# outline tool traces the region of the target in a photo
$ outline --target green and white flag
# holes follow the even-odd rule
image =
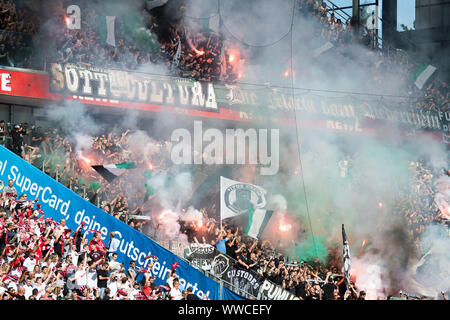
[[[323,44],[312,52],[313,57],[317,57],[329,50],[333,48],[335,46],[329,41],[327,41],[327,42]]]
[[[115,24],[116,16],[101,16],[98,23],[99,25],[99,31],[102,42],[106,43],[112,46],[116,46],[115,35]]]
[[[427,63],[423,63],[418,66],[412,71],[411,78],[414,83],[419,90],[420,90],[430,82],[433,78],[433,77],[436,73],[437,68],[431,65],[425,64]]]
[[[251,205],[256,209],[261,209],[265,207],[266,203],[266,190],[258,186],[229,179],[221,176],[220,179],[220,219],[222,220],[244,214],[248,211]]]
[[[91,167],[98,172],[103,178],[109,182],[113,181],[114,179],[123,174],[128,170],[136,168],[134,162],[125,162],[116,164],[99,165],[95,165]]]
[[[178,44],[176,52],[173,58],[172,65],[172,67],[177,67],[179,64],[181,57],[181,41],[182,40],[178,39]]]
[[[248,216],[247,227],[243,230],[244,234],[256,239],[259,239],[263,233],[269,221],[273,214],[272,210],[259,209],[255,209],[251,204],[247,212]]]

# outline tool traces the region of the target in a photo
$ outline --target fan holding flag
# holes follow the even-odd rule
[[[344,227],[344,224],[342,224],[342,228],[343,248],[344,270],[344,275],[347,286],[348,290],[349,289],[351,284],[350,281],[350,276],[349,272],[351,264],[350,250],[346,234]]]

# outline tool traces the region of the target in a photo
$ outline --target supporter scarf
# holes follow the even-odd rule
[[[170,291],[171,290],[170,286],[166,285],[162,285],[160,286],[159,287],[160,291],[162,292],[166,291]]]
[[[92,239],[89,244],[89,251],[95,251],[94,249],[94,245],[96,246],[97,250],[98,250],[104,255],[106,255],[107,250],[102,240],[98,240]]]
[[[146,260],[151,258],[156,261],[157,259],[158,261],[158,257],[153,255],[149,255],[145,257],[144,256],[144,260]]]
[[[128,296],[128,293],[122,290],[118,289],[117,292],[118,297],[119,295],[124,296]]]
[[[145,296],[145,295],[142,294],[142,291],[141,291],[137,294],[132,295],[134,296],[135,300],[144,300]]]
[[[140,273],[147,273],[148,271],[148,270],[141,267],[136,267],[135,270]]]
[[[172,269],[175,270],[179,267],[179,263],[177,262],[173,263],[175,264],[171,264]]]
[[[4,274],[2,278],[3,283],[4,282],[10,280],[8,281],[18,282],[19,277],[9,274]]]

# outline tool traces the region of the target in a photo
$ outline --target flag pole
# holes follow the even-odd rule
[[[223,178],[219,177],[219,187],[220,191],[219,204],[219,216],[220,226],[220,230],[222,230],[222,192],[221,187],[222,189],[222,185],[221,181],[222,179]]]
[[[347,285],[347,289],[350,289],[350,275],[349,273],[351,261],[350,252],[350,250],[345,230],[344,225],[345,224],[342,224],[342,228],[343,248],[343,253],[344,273],[344,277]]]

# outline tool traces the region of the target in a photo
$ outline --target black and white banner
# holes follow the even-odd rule
[[[298,300],[300,299],[293,294],[279,286],[278,286],[271,282],[267,280],[265,280],[259,290],[257,298],[259,300]]]
[[[189,248],[185,252],[185,258],[195,267],[206,271],[210,271],[217,250],[212,246],[208,244],[199,244],[193,243],[189,245]]]
[[[135,102],[143,104],[192,109],[218,113],[222,109],[234,110],[246,115],[252,119],[257,119],[266,117],[277,118],[292,118],[292,111],[301,112],[302,116],[312,119],[319,119],[343,121],[350,120],[357,120],[361,123],[366,120],[392,122],[404,127],[446,133],[450,133],[450,112],[422,112],[411,111],[414,101],[393,102],[367,101],[362,102],[351,97],[337,98],[316,97],[299,93],[293,95],[291,91],[274,88],[255,89],[250,87],[195,81],[191,79],[162,77],[150,74],[112,69],[84,67],[72,64],[50,63],[49,67],[50,87],[51,92],[68,94],[87,101],[99,101],[103,99],[113,102]]]

